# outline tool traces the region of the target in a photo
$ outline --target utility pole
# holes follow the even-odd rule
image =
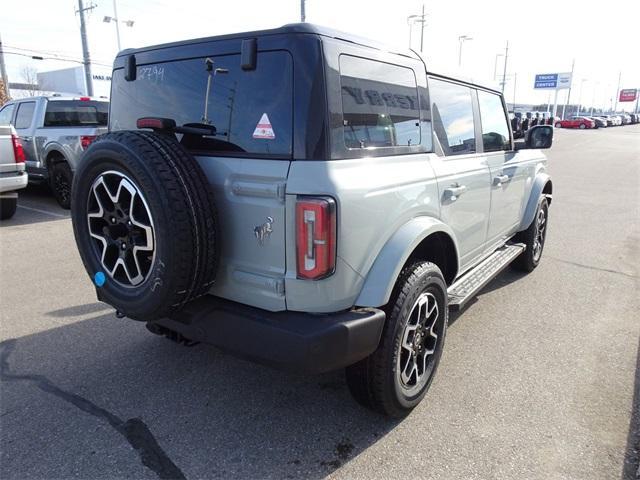
[[[300,9],[301,15],[301,21],[303,24],[306,20],[305,3],[305,1],[307,0],[301,0],[301,11]]]
[[[614,113],[617,112],[618,102],[620,89],[621,79],[621,70],[619,73],[617,88],[615,98],[615,104]]]
[[[120,32],[119,29],[119,17],[117,11],[117,4],[116,0],[113,0],[113,7],[115,19],[116,30],[117,38],[118,52],[122,51],[121,50]]]
[[[591,116],[593,116],[594,108],[596,97],[597,85],[598,87],[598,82],[595,82],[594,87],[592,98],[592,102],[590,113]]]
[[[571,75],[571,79],[566,102],[565,106],[563,108],[562,115],[562,119],[565,119],[566,108],[569,106],[570,100],[571,90],[571,86],[573,82],[573,77],[575,62],[575,57],[572,62]]]
[[[508,59],[508,55],[509,43],[507,39],[505,50],[504,68],[503,73],[503,78],[501,87],[501,91],[504,95],[504,89],[506,81],[507,63]]]
[[[83,5],[83,0],[78,0],[78,11],[80,18],[81,37],[83,53],[83,59],[87,91],[87,96],[93,96],[93,88],[90,57],[85,22],[85,10],[91,10],[96,7],[92,5],[86,8]]]
[[[513,94],[513,109],[515,112],[516,98],[516,89],[517,77],[517,73],[514,73],[514,84],[513,89],[514,87]]]
[[[0,73],[3,83],[3,87],[5,91],[6,98],[10,98],[9,92],[9,88],[8,77],[6,72],[6,68],[4,60],[4,56],[1,37],[0,40]]]

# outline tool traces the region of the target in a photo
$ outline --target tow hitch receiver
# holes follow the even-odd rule
[[[180,333],[176,331],[170,329],[164,326],[154,323],[146,322],[146,328],[152,333],[158,335],[163,336],[170,340],[187,347],[192,347],[197,345],[201,342],[191,340]]]

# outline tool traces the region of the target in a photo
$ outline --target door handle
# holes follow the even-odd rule
[[[452,202],[457,200],[459,196],[463,194],[467,190],[467,186],[461,185],[456,184],[449,187],[444,190],[445,197]]]
[[[26,141],[24,142],[29,142],[31,141],[33,137],[29,136],[21,136],[20,139]]]
[[[511,179],[512,178],[507,175],[499,175],[495,177],[494,176],[493,185],[496,186],[500,186],[503,184],[508,183]]]

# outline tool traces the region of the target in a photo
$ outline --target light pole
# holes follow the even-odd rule
[[[591,117],[593,115],[595,102],[596,98],[597,87],[599,82],[595,82],[593,89],[592,104],[590,112]]]
[[[588,81],[586,80],[588,79],[581,79],[580,82],[580,87],[578,97],[578,102],[576,115],[579,115],[580,113],[581,106],[582,92],[584,82]]]
[[[462,55],[462,46],[465,41],[469,41],[474,39],[473,38],[469,36],[465,35],[462,35],[458,37],[459,45],[459,67],[461,67]]]
[[[507,40],[506,44],[505,51],[504,57],[505,55],[504,64],[503,79],[501,87],[501,91],[504,95],[504,89],[506,81],[507,64],[508,58],[508,52],[509,44]]]
[[[498,58],[504,56],[504,54],[496,54],[495,58],[494,67],[494,73],[493,77],[494,81],[496,80],[497,72],[497,66]]]
[[[117,5],[116,0],[113,0],[113,5],[114,15],[113,17],[109,16],[104,16],[103,21],[105,23],[109,23],[114,22],[116,29],[117,41],[118,51],[121,51],[121,45],[119,25],[120,21],[129,27],[133,27],[135,21],[131,20],[119,20],[117,12]]]
[[[411,15],[407,17],[407,23],[409,27],[409,48],[412,49],[412,32],[413,24],[417,23],[421,24],[420,49],[421,54],[423,50],[424,29],[426,22],[426,18],[425,20],[426,15],[424,9],[424,3],[422,9],[422,15]]]

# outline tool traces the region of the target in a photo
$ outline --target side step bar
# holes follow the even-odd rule
[[[455,311],[459,310],[485,286],[518,256],[525,250],[526,246],[521,243],[515,243],[506,245],[495,252],[457,280],[448,288],[449,306],[450,310]]]

